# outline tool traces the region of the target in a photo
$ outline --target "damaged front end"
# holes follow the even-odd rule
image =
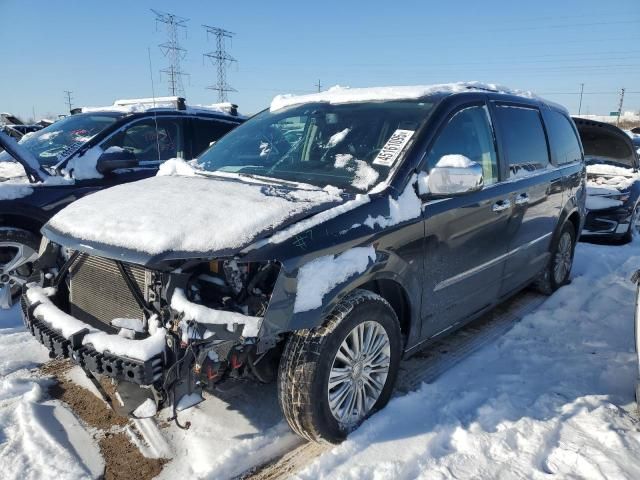
[[[151,416],[160,408],[172,406],[174,413],[201,402],[203,390],[216,390],[222,382],[249,377],[265,383],[275,379],[276,348],[262,348],[258,354],[259,333],[281,266],[276,262],[242,262],[234,258],[207,260],[173,261],[155,269],[76,251],[66,250],[44,239],[40,251],[41,280],[28,285],[22,299],[23,318],[31,333],[50,350],[50,356],[69,358],[92,375],[109,377],[119,384],[118,410],[137,416]]]

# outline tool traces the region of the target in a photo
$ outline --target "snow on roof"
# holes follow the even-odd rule
[[[332,87],[326,91],[312,94],[302,95],[285,94],[276,96],[271,103],[270,110],[275,111],[296,104],[323,102],[338,104],[358,102],[416,99],[429,95],[440,93],[458,93],[468,91],[489,91],[532,98],[536,96],[531,92],[511,89],[497,84],[477,82],[462,82],[442,84],[411,86],[397,86],[354,88],[338,86]]]
[[[167,109],[174,110],[179,109],[179,105],[184,104],[187,111],[194,113],[214,113],[240,117],[237,113],[237,106],[229,102],[206,105],[186,105],[184,99],[180,97],[168,97],[145,98],[131,99],[122,99],[114,101],[113,105],[98,107],[82,107],[82,113],[107,112],[137,113],[144,112],[154,109],[157,110]]]

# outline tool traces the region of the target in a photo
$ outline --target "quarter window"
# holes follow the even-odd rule
[[[431,170],[443,156],[451,154],[463,155],[482,166],[485,186],[498,182],[498,172],[497,157],[494,143],[494,139],[488,111],[486,106],[478,106],[464,108],[453,115],[436,140],[427,158],[427,169]]]
[[[497,105],[497,118],[501,128],[506,156],[509,166],[510,177],[525,177],[535,173],[539,170],[547,168],[549,164],[549,158],[546,138],[539,111],[536,109],[503,105]]]
[[[545,116],[550,143],[553,152],[557,163],[560,165],[574,162],[582,160],[582,153],[579,141],[575,131],[568,118],[562,114],[551,109]]]

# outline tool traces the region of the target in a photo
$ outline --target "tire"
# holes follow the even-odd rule
[[[0,308],[6,309],[11,307],[18,299],[22,291],[22,287],[34,273],[33,265],[37,257],[40,241],[39,237],[24,229],[6,228],[0,228]]]
[[[540,292],[546,295],[550,295],[564,285],[569,283],[576,241],[576,237],[575,230],[571,222],[565,222],[554,242],[550,251],[550,255],[549,262],[536,281],[534,285]]]
[[[338,443],[373,413],[386,405],[391,395],[397,374],[402,352],[402,339],[398,319],[393,309],[382,297],[365,290],[356,290],[344,298],[326,319],[323,325],[311,330],[305,329],[293,333],[286,344],[280,364],[278,379],[278,398],[283,413],[292,430],[302,437],[315,442]],[[385,344],[378,353],[358,361],[350,368],[342,360],[344,356],[344,344],[354,341],[355,331],[364,333],[363,338],[375,338],[369,345]],[[343,390],[365,392],[367,393],[357,397],[363,407],[354,405],[351,413],[357,412],[353,416],[345,415],[346,420],[340,422],[336,417],[340,408],[330,406],[329,396],[338,397]],[[329,388],[329,376],[343,370],[346,380],[339,380],[338,386]],[[371,372],[371,364],[386,363],[388,359],[388,373]],[[349,396],[347,392],[343,411],[348,413]],[[373,376],[378,384],[376,388],[373,380],[368,380]],[[375,337],[366,337],[371,332],[375,332]],[[367,351],[365,340],[362,352]],[[378,349],[369,348],[370,353]],[[355,390],[352,385],[360,385]],[[376,389],[379,395],[375,398]]]
[[[630,219],[628,231],[624,234],[623,238],[623,242],[628,243],[632,241],[635,235],[636,237],[640,232],[640,204],[636,204],[633,211]]]

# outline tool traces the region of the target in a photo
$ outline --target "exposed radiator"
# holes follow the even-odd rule
[[[108,259],[84,254],[80,254],[70,270],[70,313],[75,317],[104,330],[105,324],[110,326],[111,321],[116,318],[124,318],[143,319],[143,310],[138,304],[121,274],[115,261]],[[137,265],[123,264],[125,270],[137,285],[141,293],[146,296],[151,275],[149,271]],[[112,331],[116,330],[111,327],[105,330]]]

